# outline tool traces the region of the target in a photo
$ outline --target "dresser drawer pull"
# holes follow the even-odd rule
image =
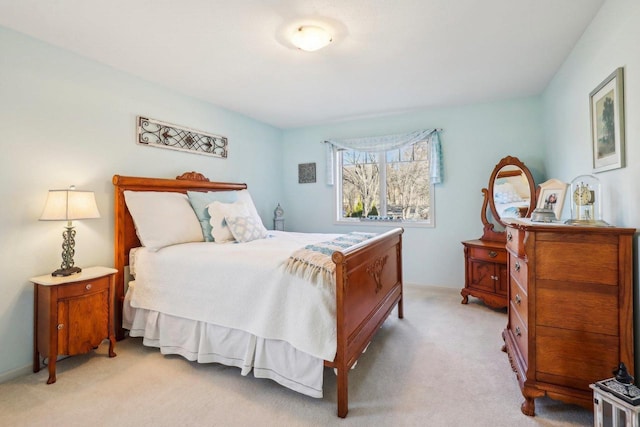
[[[58,330],[60,330],[64,328],[64,324],[58,324],[57,327]]]
[[[515,301],[519,306],[521,303],[521,298],[519,294],[516,294],[515,297]]]
[[[498,276],[493,276],[492,274],[491,278],[492,280],[497,281],[499,280]]]
[[[86,290],[90,290],[92,288],[92,284],[90,283],[85,286]]]
[[[491,258],[495,258],[497,256],[497,252],[495,251],[489,251],[489,257]]]
[[[515,333],[517,337],[518,335],[518,337],[522,335],[521,331],[519,326],[518,325],[515,329]]]
[[[516,272],[519,272],[521,267],[520,266],[519,262],[516,262],[514,268]]]
[[[513,239],[513,237],[510,231],[507,235],[507,241],[512,241]]]

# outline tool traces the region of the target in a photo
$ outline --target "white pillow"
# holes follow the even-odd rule
[[[250,215],[255,219],[257,225],[259,225],[266,234],[267,230],[262,222],[261,218],[258,213],[254,203],[250,194],[248,190],[244,189],[244,190],[237,191],[237,201],[244,202],[248,210]]]
[[[250,215],[245,203],[240,201],[232,203],[224,203],[217,201],[215,201],[207,206],[208,211],[211,218],[210,223],[212,227],[212,236],[215,243],[225,243],[234,240],[234,237],[226,222],[225,217],[241,217]]]
[[[142,245],[154,251],[166,246],[182,243],[203,241],[202,229],[195,213],[190,204],[186,195],[178,192],[156,192],[134,191],[124,191],[125,202],[133,219],[138,237]]]
[[[235,217],[226,216],[225,219],[228,227],[233,236],[237,241],[242,243],[265,238],[267,233],[262,224],[258,224],[253,216]]]

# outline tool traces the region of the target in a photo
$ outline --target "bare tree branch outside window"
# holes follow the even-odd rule
[[[430,209],[431,187],[429,176],[429,148],[427,140],[407,147],[378,154],[361,152],[351,150],[342,152],[342,217],[379,218],[410,221],[429,221],[431,217]]]

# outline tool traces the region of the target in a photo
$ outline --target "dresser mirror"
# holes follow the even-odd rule
[[[536,207],[535,185],[532,175],[528,168],[517,157],[507,156],[500,161],[494,168],[490,176],[488,188],[482,189],[484,200],[481,215],[484,228],[483,240],[504,241],[504,228],[510,218],[528,218]]]
[[[508,277],[505,227],[509,218],[528,218],[536,207],[535,186],[530,170],[517,158],[509,156],[504,158],[496,165],[491,174],[488,187],[482,189],[484,200],[481,213],[484,230],[483,236],[479,239],[463,241],[465,261],[465,287],[461,290],[462,304],[467,304],[470,296],[480,299],[488,306],[497,309],[505,309],[508,304]]]

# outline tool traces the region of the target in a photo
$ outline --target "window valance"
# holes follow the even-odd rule
[[[440,129],[426,129],[414,131],[409,133],[346,139],[333,139],[325,140],[327,157],[326,166],[327,185],[334,185],[334,155],[336,150],[353,150],[367,152],[383,152],[391,150],[398,149],[423,141],[428,140],[430,148],[430,179],[433,184],[442,183],[442,153],[439,135]]]

